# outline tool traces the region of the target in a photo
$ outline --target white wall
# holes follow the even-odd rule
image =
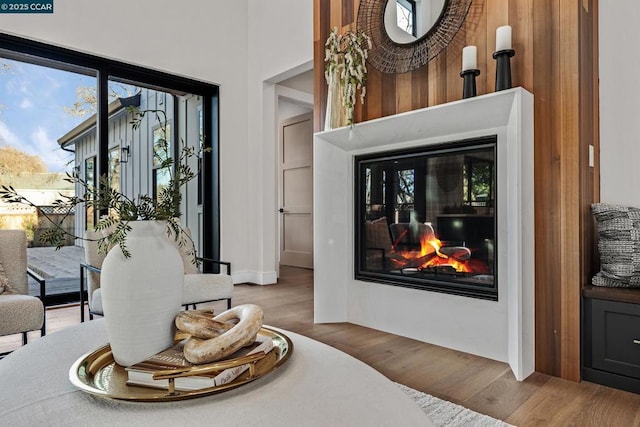
[[[289,100],[288,99],[279,97],[278,101],[278,105],[277,112],[278,121],[283,121],[290,118],[307,113],[312,112],[312,108],[303,105]]]
[[[640,157],[640,80],[637,76],[640,65],[640,56],[637,49],[640,44],[640,32],[636,29],[640,18],[640,2],[635,0],[600,1],[599,9],[600,134],[601,201],[640,207],[640,192],[638,188],[640,181],[640,168],[638,164]]]
[[[312,60],[312,0],[240,0],[228,2],[193,0],[186,2],[163,0],[66,0],[56,2],[54,14],[0,14],[0,31],[72,49],[193,78],[220,85],[220,124],[222,257],[234,264],[234,280],[260,278],[265,270],[274,271],[274,249],[263,255],[264,236],[274,234],[274,227],[263,215],[265,209],[273,210],[258,184],[273,179],[273,153],[263,153],[262,110],[263,80]],[[262,241],[256,246],[256,236]]]
[[[252,263],[245,279],[260,284],[275,283],[277,274],[277,170],[276,162],[277,144],[277,108],[278,98],[276,83],[311,68],[313,59],[313,0],[249,0],[249,16],[248,20],[249,38],[248,141],[249,141],[247,178],[249,183],[247,197],[252,215],[248,230],[252,244],[248,249]],[[257,277],[251,273],[258,272]]]

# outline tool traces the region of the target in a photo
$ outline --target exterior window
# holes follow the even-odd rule
[[[87,183],[95,188],[97,185],[95,169],[96,156],[85,159],[85,180]],[[96,213],[93,206],[87,206],[85,210],[85,229],[89,230],[94,228],[96,221]]]
[[[171,159],[170,150],[171,145],[170,142],[171,129],[168,123],[165,127],[161,126],[154,129],[153,134],[153,194],[154,199],[157,200],[162,191],[169,183],[171,176],[171,166],[167,166],[167,161]]]
[[[397,26],[404,31],[409,34],[416,36],[416,2],[413,0],[397,0]]]
[[[466,156],[464,161],[463,176],[463,200],[466,205],[479,207],[483,206],[494,207],[494,193],[493,195],[494,179],[493,162],[487,160],[482,158],[477,158],[470,156]]]
[[[108,154],[109,166],[108,176],[110,177],[110,182],[111,188],[115,189],[120,190],[120,148],[121,147],[117,146],[110,149]]]

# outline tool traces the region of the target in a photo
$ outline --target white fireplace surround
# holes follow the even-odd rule
[[[522,380],[534,372],[534,185],[533,162],[533,95],[521,87],[360,123],[350,128],[342,128],[314,134],[314,322],[349,322],[508,363],[517,380]],[[354,156],[364,154],[435,144],[497,134],[497,258],[498,302],[415,289],[354,280]]]

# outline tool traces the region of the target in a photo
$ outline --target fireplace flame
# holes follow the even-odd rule
[[[404,230],[393,244],[392,249],[391,258],[394,268],[400,269],[407,268],[415,268],[419,270],[440,269],[450,272],[456,272],[486,274],[489,272],[486,264],[479,260],[475,260],[471,258],[471,250],[465,247],[459,246],[443,246],[443,243],[432,233],[426,233],[420,237],[420,250],[397,250],[397,246],[409,230]]]

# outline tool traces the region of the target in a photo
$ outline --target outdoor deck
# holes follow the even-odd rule
[[[84,261],[84,248],[75,246],[65,246],[59,250],[47,247],[28,248],[27,253],[29,267],[46,279],[47,305],[51,305],[63,303],[75,302],[79,301],[79,264]],[[39,285],[35,280],[29,279],[29,293],[32,295],[39,295]]]

